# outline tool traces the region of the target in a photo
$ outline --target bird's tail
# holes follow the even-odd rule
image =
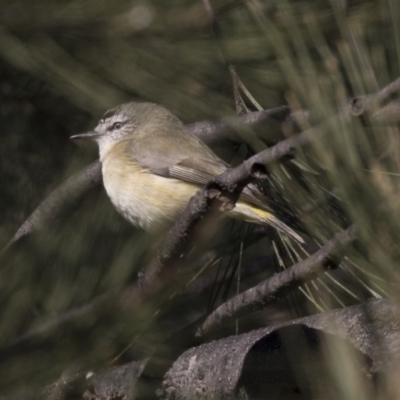
[[[232,217],[250,222],[262,225],[269,225],[281,232],[289,236],[294,239],[300,243],[304,243],[304,240],[292,229],[268,211],[264,210],[245,202],[239,201],[234,209],[230,213]]]

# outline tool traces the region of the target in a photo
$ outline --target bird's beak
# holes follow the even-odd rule
[[[90,132],[79,134],[74,135],[69,138],[71,139],[95,139],[101,136],[102,136],[102,134],[96,131],[90,131]]]

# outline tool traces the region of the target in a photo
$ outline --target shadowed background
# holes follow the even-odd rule
[[[337,114],[355,96],[373,93],[397,78],[400,36],[396,22],[400,15],[397,2],[323,1],[212,1],[222,35],[216,37],[202,1],[67,1],[3,1],[0,21],[0,241],[3,247],[35,208],[55,188],[98,157],[95,144],[70,142],[69,136],[92,129],[105,110],[125,101],[150,101],[164,105],[186,123],[234,115],[236,111],[231,79],[226,61],[232,62],[240,80],[240,93],[248,112],[289,104],[295,110],[310,110],[312,117],[299,128],[313,127]],[[154,339],[140,340],[158,304],[146,307],[131,322],[132,330],[118,330],[119,318],[110,311],[99,321],[81,321],[76,325],[85,333],[65,340],[56,335],[45,347],[28,348],[13,346],[14,340],[44,322],[85,305],[104,293],[118,293],[135,279],[156,248],[147,235],[127,224],[113,209],[102,187],[97,186],[47,227],[16,244],[1,260],[0,299],[0,344],[4,362],[0,364],[0,392],[28,389],[54,381],[66,369],[82,365],[104,367],[123,351],[118,363],[147,355],[163,328],[176,326],[202,315],[215,300],[215,292],[195,290],[173,303],[152,333]],[[389,291],[388,282],[397,283],[398,241],[400,230],[398,215],[399,164],[397,123],[376,126],[367,118],[337,119],[324,126],[326,134],[316,137],[312,147],[298,153],[296,162],[273,167],[273,176],[263,184],[281,216],[296,217],[316,239],[312,246],[321,245],[340,229],[356,222],[362,240],[334,277],[308,285],[284,301],[255,315],[246,329],[313,312],[356,303],[368,297],[380,297]],[[240,264],[257,272],[250,280],[229,285],[231,293],[247,288],[275,272],[282,257],[288,266],[308,255],[297,248],[288,251],[283,242],[265,239],[241,253],[242,239],[252,232],[249,226],[236,225],[225,228],[234,236],[220,235],[229,254],[221,261],[220,270]],[[246,144],[214,149],[233,165],[259,149],[250,135]],[[282,139],[294,133],[292,127],[284,125],[279,130]],[[211,270],[203,279],[212,287],[215,271]],[[219,290],[217,303],[221,302],[228,289]],[[125,350],[133,336],[139,345]],[[228,326],[226,334],[234,334],[236,327]],[[257,270],[255,260],[262,259],[262,267]]]

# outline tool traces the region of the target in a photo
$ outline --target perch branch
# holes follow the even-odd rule
[[[65,211],[73,203],[79,200],[87,191],[100,183],[102,178],[101,169],[101,165],[99,161],[95,161],[84,169],[71,177],[64,183],[54,190],[49,196],[45,198],[21,226],[7,245],[3,251],[26,235],[41,228],[56,218]],[[212,121],[208,120],[188,125],[187,129],[206,143],[210,145],[223,145],[229,143],[238,143],[242,142],[239,135],[235,132],[242,126],[253,127],[258,130],[264,129],[273,121],[291,121],[290,109],[285,106],[269,110],[247,114],[239,118],[235,117]],[[296,117],[292,120],[295,121]]]
[[[221,146],[230,143],[240,143],[244,141],[237,132],[244,127],[254,130],[265,140],[277,142],[278,136],[272,127],[276,124],[286,123],[298,129],[309,117],[309,113],[305,111],[291,112],[290,108],[286,106],[250,113],[237,117],[225,118],[213,121],[209,120],[194,123],[187,126],[189,131],[211,146]],[[80,172],[74,175],[56,189],[45,199],[39,205],[17,231],[4,250],[26,235],[41,228],[62,213],[73,203],[79,200],[88,190],[101,182],[101,169],[100,162],[96,161]],[[381,104],[400,90],[400,77],[389,84],[374,95],[357,97],[344,109],[352,115],[359,116],[368,110],[372,110],[371,122],[379,124],[396,123],[400,120],[400,105],[396,100],[385,105]],[[286,140],[273,147],[274,151],[281,152],[285,146],[292,147]],[[383,109],[377,110],[377,105],[383,105]],[[287,140],[295,140],[296,136]],[[300,140],[308,141],[306,137]],[[271,153],[266,160],[271,157]]]

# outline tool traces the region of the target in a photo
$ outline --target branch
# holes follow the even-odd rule
[[[193,196],[185,210],[179,217],[172,228],[168,233],[162,250],[159,256],[151,265],[145,275],[145,281],[152,282],[155,276],[160,274],[162,269],[178,260],[182,263],[187,253],[191,251],[190,247],[188,243],[195,230],[199,231],[197,224],[213,211],[227,211],[233,209],[244,187],[254,180],[268,177],[266,166],[268,164],[291,156],[293,152],[293,148],[309,141],[309,131],[281,142],[273,147],[255,155],[234,168],[228,169],[225,172],[211,180]]]
[[[16,232],[3,251],[26,235],[36,230],[41,229],[67,210],[70,206],[81,198],[87,191],[100,183],[102,179],[101,170],[101,165],[99,161],[95,161],[83,170],[69,178],[68,180],[57,188],[47,197],[40,204]],[[228,143],[242,143],[243,141],[237,131],[245,126],[259,130],[263,129],[265,130],[272,121],[278,121],[291,120],[290,115],[290,109],[285,106],[259,112],[250,113],[240,117],[225,118],[220,120],[208,120],[188,125],[187,129],[207,144],[212,146],[225,145]]]
[[[279,398],[283,399],[301,397],[298,393],[300,387],[302,393],[312,393],[316,383],[323,382],[325,385],[338,382],[333,377],[332,371],[343,373],[344,364],[354,362],[352,371],[357,377],[359,385],[364,384],[371,378],[378,380],[380,376],[390,376],[397,371],[400,355],[400,328],[398,317],[398,303],[382,299],[368,301],[363,304],[335,310],[254,330],[241,334],[216,340],[188,349],[173,360],[169,370],[163,375],[160,394],[160,398],[171,399],[193,398],[193,393],[202,393],[197,397],[206,398],[232,399],[240,397],[237,393],[244,393],[243,398]],[[342,357],[333,370],[332,356]],[[374,387],[370,380],[366,388]],[[313,398],[305,394],[304,398]],[[150,382],[154,385],[155,379]]]
[[[243,188],[253,179],[267,176],[264,163],[269,163],[286,157],[293,152],[293,147],[309,141],[309,135],[315,131],[310,130],[281,142],[275,146],[252,157],[235,168],[226,171],[212,180],[191,199],[185,211],[177,220],[168,234],[163,248],[159,256],[146,269],[144,278],[139,282],[126,289],[117,300],[116,309],[122,313],[136,311],[145,300],[153,298],[160,302],[167,298],[162,291],[166,284],[170,284],[179,268],[186,261],[191,249],[189,245],[194,231],[202,224],[206,224],[214,220],[212,211],[231,209],[236,202]],[[17,348],[26,342],[29,348],[30,343],[37,345],[37,341],[46,340],[42,335],[48,336],[49,331],[57,331],[68,322],[71,327],[73,322],[89,315],[95,318],[102,314],[101,305],[112,299],[107,296],[102,296],[83,308],[74,311],[43,325],[21,337],[14,343],[13,347]],[[96,162],[92,165],[94,173],[96,170]],[[72,177],[65,185],[72,181]]]
[[[146,268],[144,278],[125,290],[118,301],[122,311],[136,309],[144,301],[156,293],[160,293],[163,287],[173,279],[173,275],[185,261],[190,250],[189,241],[195,230],[199,227],[199,223],[207,223],[213,216],[211,210],[224,210],[233,208],[243,188],[253,179],[267,176],[264,167],[259,164],[264,161],[272,162],[288,155],[295,143],[302,143],[304,133],[279,143],[274,147],[254,156],[235,168],[226,171],[212,180],[191,199],[183,214],[176,221],[173,227],[169,232],[160,255]],[[47,222],[58,212],[65,207],[65,203],[59,204],[66,200],[77,200],[85,191],[85,185],[89,182],[93,185],[97,184],[101,171],[99,162],[95,162],[82,172],[72,177],[63,185],[54,191],[35,211],[19,230],[20,233],[13,238],[12,243],[34,229],[40,227]],[[43,333],[58,330],[66,324],[89,315],[95,315],[101,311],[101,306],[109,300],[107,296],[102,296],[88,305],[55,319],[24,335],[17,339],[13,346],[17,347],[24,343],[35,343]]]
[[[197,336],[202,336],[225,320],[264,308],[266,304],[276,300],[305,282],[314,278],[328,269],[332,267],[331,259],[345,246],[353,242],[356,238],[355,228],[353,226],[338,234],[334,238],[329,241],[319,250],[305,260],[296,264],[238,295],[225,302],[210,314],[196,333]]]
[[[101,180],[101,165],[99,161],[95,161],[79,173],[73,175],[65,182],[53,191],[35,210],[21,226],[17,231],[6,247],[3,251],[26,235],[33,231],[41,228],[56,218],[69,207],[76,202],[90,189],[97,185]]]
[[[390,83],[382,89],[376,94],[376,100],[377,102],[382,103],[392,96],[396,94],[400,91],[400,78],[397,78],[396,80]]]
[[[158,257],[146,268],[142,283],[145,290],[158,291],[160,286],[171,279],[171,272],[178,270],[180,266],[187,262],[187,257],[192,251],[191,241],[194,236],[194,232],[201,232],[205,224],[209,228],[215,220],[213,211],[225,211],[233,209],[244,187],[256,179],[264,179],[268,176],[267,165],[274,162],[292,157],[294,148],[309,142],[315,130],[311,129],[283,141],[272,147],[261,152],[246,160],[238,166],[227,170],[210,181],[192,197],[184,212],[179,217],[167,235],[162,249]],[[130,301],[137,301],[136,288]],[[213,236],[209,229],[204,229],[208,237]],[[168,279],[159,278],[167,274],[168,270]],[[199,240],[195,244],[199,248]],[[302,241],[301,236],[298,241]]]
[[[243,139],[237,132],[246,128],[253,130],[264,140],[275,142],[283,136],[277,132],[275,124],[288,124],[297,129],[310,117],[308,111],[291,112],[290,108],[286,106],[250,113],[237,117],[224,118],[219,120],[208,120],[187,125],[188,130],[210,146],[221,146],[233,143],[242,143]],[[63,184],[52,192],[35,210],[21,226],[5,248],[7,248],[29,233],[40,229],[66,210],[70,205],[80,199],[88,190],[101,182],[101,171],[100,162],[96,161],[83,170],[70,178]],[[371,115],[371,121],[378,124],[391,123],[397,123],[400,118],[400,104],[396,101],[391,102],[379,110],[375,109],[400,90],[400,77],[374,95],[357,97],[343,110],[354,116],[359,116],[371,109],[375,112]],[[269,150],[274,149],[273,152],[290,155],[296,146],[309,141],[303,134],[313,130],[309,130],[301,134],[288,139],[265,151],[266,160],[267,164],[272,159],[279,160],[278,154],[269,154]]]
[[[371,119],[373,124],[377,123],[378,124],[382,123],[382,116],[378,113],[388,107],[391,108],[391,107],[398,108],[399,104],[397,101],[393,101],[386,105],[384,105],[385,102],[400,91],[400,77],[394,81],[390,83],[382,89],[376,93],[371,95],[358,96],[353,99],[350,104],[350,111],[352,115],[358,116],[362,114],[367,111],[372,111]],[[398,118],[395,117],[389,113],[388,114],[384,114],[387,119],[386,123],[391,122],[397,122]]]
[[[188,130],[199,138],[208,145],[212,147],[243,143],[243,138],[237,132],[245,129],[255,131],[259,137],[266,141],[275,142],[282,139],[282,134],[280,131],[280,124],[285,123],[298,127],[308,119],[308,112],[304,111],[292,112],[288,105],[250,113],[244,115],[224,118],[217,120],[209,120],[193,123],[186,126]]]

